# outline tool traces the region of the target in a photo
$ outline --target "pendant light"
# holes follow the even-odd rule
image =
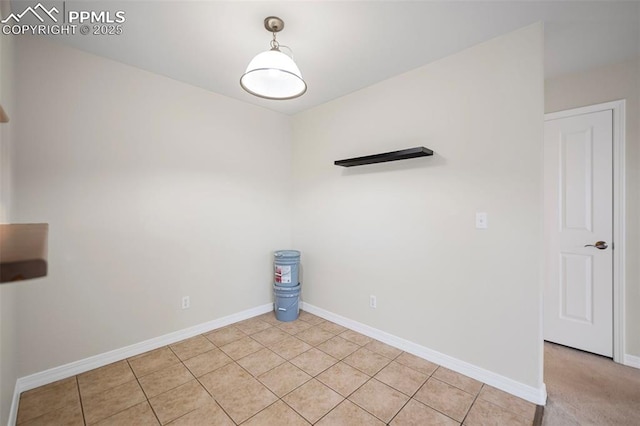
[[[307,86],[299,70],[292,57],[279,51],[281,47],[291,49],[278,43],[275,35],[283,29],[284,23],[280,18],[271,16],[264,19],[264,27],[274,35],[270,43],[271,49],[255,56],[249,64],[245,72],[240,79],[240,84],[242,88],[253,95],[267,99],[276,100],[284,100],[296,98],[304,94],[307,90]]]

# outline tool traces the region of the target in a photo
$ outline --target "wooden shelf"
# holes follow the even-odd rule
[[[0,283],[19,281],[47,276],[47,262],[42,259],[35,259],[33,260],[15,262],[0,262]]]
[[[348,167],[364,165],[378,163],[401,160],[419,157],[429,156],[433,156],[433,151],[424,147],[416,147],[407,149],[378,154],[335,161],[334,164],[339,166]]]
[[[43,223],[39,224],[0,224],[0,283],[17,281],[42,277],[47,275],[48,229],[48,224]]]

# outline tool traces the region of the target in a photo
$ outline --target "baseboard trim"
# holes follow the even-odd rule
[[[632,355],[626,354],[625,353],[623,361],[624,365],[640,369],[640,357]]]
[[[546,388],[544,384],[539,388],[532,387],[450,356],[425,347],[383,331],[333,313],[302,301],[301,308],[308,312],[356,331],[407,352],[455,371],[538,405],[545,405],[547,397]]]
[[[19,400],[20,395],[22,391],[19,390],[19,385],[17,380],[15,385],[14,390],[8,421],[8,426],[12,426],[16,425],[17,421],[17,415]]]
[[[17,379],[10,411],[8,426],[12,426],[16,424],[19,397],[22,392],[79,374],[118,361],[155,349],[240,321],[269,312],[273,310],[273,303],[268,303],[257,307],[170,333],[138,343],[70,363],[26,376]]]

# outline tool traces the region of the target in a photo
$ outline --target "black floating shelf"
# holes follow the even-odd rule
[[[348,167],[364,165],[378,163],[401,160],[419,157],[429,156],[433,156],[433,151],[424,147],[417,147],[396,151],[378,154],[341,160],[336,160],[333,164],[340,166]]]

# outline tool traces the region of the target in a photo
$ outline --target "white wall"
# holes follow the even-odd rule
[[[293,242],[304,254],[304,301],[393,334],[536,388],[542,386],[541,293],[541,201],[543,89],[542,50],[542,27],[538,23],[367,88],[293,117],[295,203]],[[345,169],[332,165],[335,160],[406,148],[423,145],[436,151],[433,157]],[[475,230],[475,212],[488,212],[489,230]],[[378,309],[369,309],[369,295],[377,295]]]
[[[13,74],[13,68],[14,38],[10,36],[0,35],[0,103],[10,118],[10,123],[0,123],[0,223],[6,223],[10,221],[11,215],[11,196],[12,192],[11,171],[11,147],[13,143],[12,131],[14,124],[12,120],[14,111]],[[16,371],[17,355],[14,350],[16,345],[16,334],[15,330],[16,322],[15,314],[16,294],[16,284],[6,283],[0,285],[0,424],[6,424],[8,417],[15,384],[18,376]],[[4,1],[0,1],[0,16],[4,17],[9,13],[8,9],[9,3]]]
[[[4,223],[8,222],[10,214],[11,192],[11,132],[13,125],[11,118],[13,111],[13,65],[14,37],[0,34],[0,103],[10,119],[9,123],[0,123],[0,223]],[[4,1],[0,0],[0,16],[4,17],[8,12],[9,3]]]
[[[626,246],[627,250],[626,265],[626,307],[625,312],[626,334],[626,353],[635,356],[640,356],[640,264],[638,260],[640,256],[640,58],[635,58],[624,62],[588,71],[550,79],[545,82],[545,112],[553,112],[621,99],[626,99],[626,216]]]
[[[17,95],[15,169],[15,222],[49,222],[49,276],[20,284],[18,295],[18,376],[23,376],[172,332],[270,302],[272,250],[290,246],[291,137],[288,117],[153,74],[43,40],[24,36],[17,41]],[[182,295],[191,297],[191,309],[179,309]]]

